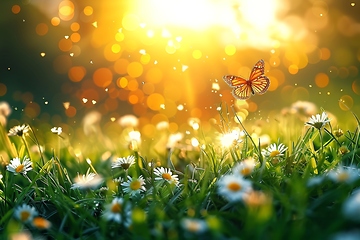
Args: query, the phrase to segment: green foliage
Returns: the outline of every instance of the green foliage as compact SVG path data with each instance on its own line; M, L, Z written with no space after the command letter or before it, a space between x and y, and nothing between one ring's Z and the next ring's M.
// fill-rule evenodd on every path
M27 135L8 137L5 129L1 128L0 139L2 146L1 158L3 162L0 172L3 176L0 183L0 219L1 239L5 239L20 233L30 233L33 237L42 236L49 239L248 239L328 239L338 233L354 230L359 222L346 216L343 211L346 202L360 183L360 177L356 177L352 181L340 174L343 169L355 169L358 176L359 155L359 121L355 114L358 125L355 130L348 130L343 134L336 134L329 123L321 129L301 126L307 130L296 139L291 140L280 134L276 136L278 146L283 143L287 145L285 150L277 149L269 154L265 153L266 148L247 131L240 118L235 114L238 129L245 134L228 146L223 146L215 141L200 143L199 147L177 146L167 149L165 156L159 154L159 159L149 159L141 154L141 149L127 149L121 156L133 155L136 163L128 169L110 167L120 150L115 148L111 150L97 146L98 152L88 146L92 161L85 160L75 153L74 147L60 136L47 145L54 143L51 151L42 148L43 139L38 140L33 128ZM252 182L252 191L233 202L219 192L220 180L225 176L234 175L235 167L246 163L246 159L254 160L255 166L249 174L244 174L240 179ZM34 207L38 215L50 222L52 226L42 229L30 222L23 222L16 216L16 210L23 204ZM16 174L7 170L10 160L16 157L22 159L28 155L32 162L32 170ZM101 176L101 181L95 186L74 187L75 178L83 176ZM133 194L127 193L123 184L128 181L129 175L133 179L143 179L140 185L146 189ZM224 134L233 130L232 123L227 110L225 115L220 112L220 128ZM121 212L121 221L109 220L104 216L109 209L114 213ZM113 199L123 199L123 204L118 208L114 208ZM160 163L165 169L160 176L154 173ZM179 178L170 180L176 174ZM108 157L100 157L107 153ZM331 178L332 174L338 178ZM36 151L30 146L35 146Z

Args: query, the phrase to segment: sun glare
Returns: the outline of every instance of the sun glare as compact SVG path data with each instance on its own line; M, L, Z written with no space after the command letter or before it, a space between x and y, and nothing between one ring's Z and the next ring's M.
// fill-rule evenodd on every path
M183 27L201 29L210 27L215 25L226 27L231 29L237 26L243 21L253 27L264 28L274 22L278 4L277 5L277 0L245 0L227 1L205 0L199 0L195 1L191 0L148 0L134 6L133 7L146 23L157 26L172 25Z
M279 19L277 19L277 15L285 10L284 4L280 5L278 0L238 0L230 1L208 0L199 0L195 1L189 0L149 0L147 1L133 2L129 9L128 15L137 16L137 24L143 23L146 27L155 29L158 28L163 29L167 27L171 32L180 27L182 35L186 29L190 30L205 31L215 27L219 27L223 29L228 30L228 34L222 35L221 38L224 39L224 44L236 43L242 46L251 45L259 48L266 47L273 47L274 37L279 38L286 38L284 31L287 27L279 23Z

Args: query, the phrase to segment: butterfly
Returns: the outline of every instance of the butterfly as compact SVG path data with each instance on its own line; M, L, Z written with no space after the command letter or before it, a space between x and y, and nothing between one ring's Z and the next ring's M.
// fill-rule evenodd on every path
M270 79L264 75L264 61L261 59L256 63L251 72L250 76L248 80L240 76L228 75L223 76L223 80L231 87L233 88L232 93L234 97L241 100L245 100L249 98L256 93L259 94L264 94L268 89L270 85Z

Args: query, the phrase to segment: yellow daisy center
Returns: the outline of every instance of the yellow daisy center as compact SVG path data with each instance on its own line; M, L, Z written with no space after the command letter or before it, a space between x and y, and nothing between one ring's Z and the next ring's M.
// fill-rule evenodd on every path
M241 170L241 174L245 176L250 174L251 173L251 169L249 168L244 168Z
M30 216L30 213L27 211L22 211L20 214L20 219L23 221L27 221Z
M121 167L126 170L130 167L130 164L128 163L123 163L122 162Z
M130 188L133 190L138 190L141 186L141 185L140 181L136 180L134 182L133 180L130 184Z
M242 186L236 182L233 182L229 183L227 187L228 187L228 189L235 192L238 191L242 188Z
M279 150L275 150L270 153L270 157L274 157L280 154L280 151Z
M21 164L17 167L16 167L15 171L18 173L23 171L24 167L24 166L25 165Z
M120 213L122 209L122 205L118 203L114 203L113 205L112 203L111 212L116 213Z
M167 180L171 180L171 175L168 173L163 173L162 176L163 179Z
M349 178L349 174L345 172L341 172L343 173L339 173L338 176L338 180L342 182L347 180Z
M199 224L195 222L192 222L188 224L187 227L188 231L193 232L198 232L200 229L200 224Z
M49 221L41 217L36 217L35 219L34 217L33 224L33 225L39 229L48 229L50 226L51 225Z

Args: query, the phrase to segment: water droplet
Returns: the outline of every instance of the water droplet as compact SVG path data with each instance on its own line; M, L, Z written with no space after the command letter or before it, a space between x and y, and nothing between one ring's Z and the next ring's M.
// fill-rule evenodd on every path
M43 57L46 55L45 52L41 52L40 54L42 58Z
M63 36L66 38L64 39L69 39L69 36L67 35Z
M97 103L96 100L92 100L92 104L95 105Z
M349 5L354 6L355 6L355 3L353 2Z
M87 103L88 101L88 99L84 98L82 98L83 103Z

